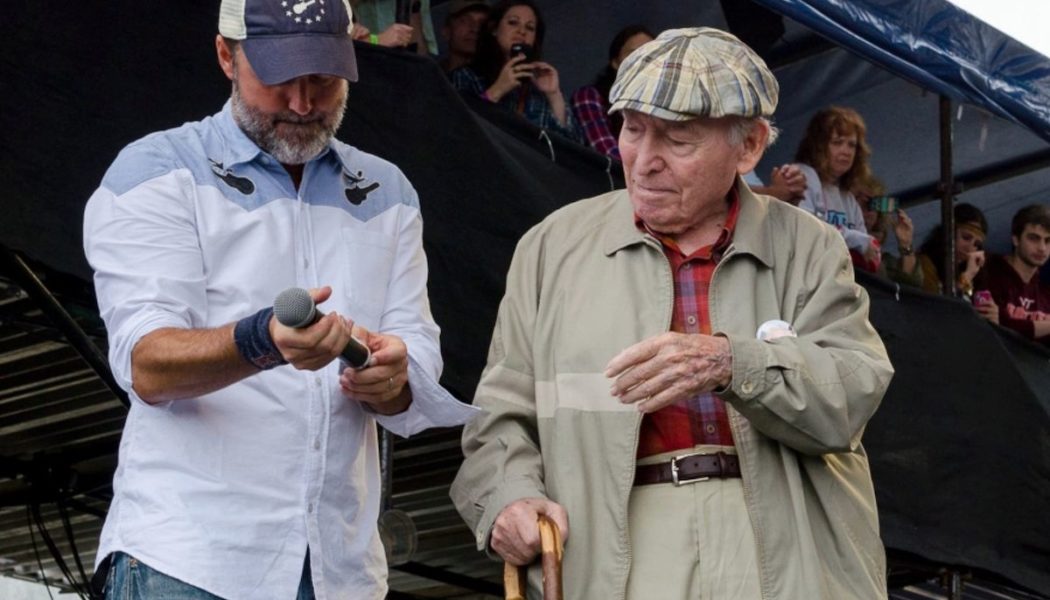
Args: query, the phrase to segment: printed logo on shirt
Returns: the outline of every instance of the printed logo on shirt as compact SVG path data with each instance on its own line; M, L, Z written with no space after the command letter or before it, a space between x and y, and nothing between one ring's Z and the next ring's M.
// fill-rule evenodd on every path
M381 186L378 182L373 182L363 187L360 185L366 181L362 171L358 171L356 175L344 170L343 175L348 184L345 193L347 199L351 204L355 206L359 205L367 199L368 194Z
M1006 313L1012 319L1037 321L1050 320L1050 315L1041 311L1035 310L1031 310L1036 303L1035 299L1023 297L1018 297L1021 307L1009 301L1006 306Z
M829 210L825 217L826 222L841 230L849 227L848 221L846 213L841 211Z
M229 169L224 168L223 164L208 158L212 171L227 185L233 188L242 194L249 195L255 191L255 185L250 179L234 175Z

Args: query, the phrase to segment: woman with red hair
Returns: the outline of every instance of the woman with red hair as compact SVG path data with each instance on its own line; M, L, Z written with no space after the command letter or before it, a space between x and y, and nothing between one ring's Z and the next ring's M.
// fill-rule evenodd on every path
M868 162L871 153L865 139L866 127L860 115L852 109L833 106L821 110L814 115L796 153L795 159L806 178L807 186L804 197L798 206L837 228L843 235L850 250L877 268L880 260L879 243L866 230L863 213L852 191L859 183L869 180L871 175Z

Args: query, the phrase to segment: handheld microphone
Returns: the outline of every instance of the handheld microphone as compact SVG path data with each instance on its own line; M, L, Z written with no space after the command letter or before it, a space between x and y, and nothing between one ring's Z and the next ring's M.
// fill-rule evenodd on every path
M322 312L317 309L313 300L305 289L293 287L282 291L275 299L273 306L276 319L283 325L293 328L303 328L311 325L324 316ZM342 359L351 367L355 369L365 368L370 362L371 354L368 347L355 337L352 337L341 353Z

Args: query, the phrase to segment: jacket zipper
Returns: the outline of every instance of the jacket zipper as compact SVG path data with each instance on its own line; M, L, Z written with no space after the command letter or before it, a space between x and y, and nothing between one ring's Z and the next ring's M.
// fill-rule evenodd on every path
M767 598L763 575L765 571L762 560L764 554L762 550L762 540L752 516L755 512L753 502L752 491L748 483L749 479L746 475L750 475L749 462L746 457L746 451L740 429L739 419L743 418L737 410L727 403L727 414L735 446L737 447L737 456L741 471L741 482L745 505L755 533L756 559L759 576L760 592L763 598ZM716 266L712 274L710 289L715 289L715 280L719 270L726 260L732 257L735 253L735 245L730 245ZM717 330L714 317L712 319L712 331ZM714 304L709 304L709 309Z
M626 524L625 545L628 571L622 581L618 594L619 600L625 600L627 583L633 561L633 554L629 531L628 517L630 496L633 486L634 474L637 468L637 448L640 437L640 429L643 417L638 417L635 421L632 446L636 449L630 458L631 467L629 473L625 496L626 501L622 507L621 516L622 522ZM663 289L667 290L673 290L673 275L669 263L663 255L662 248L655 248L663 259L662 264L665 276L664 283L670 282L670 286ZM670 301L664 303L665 309L665 332L670 330L673 313L673 291L672 291ZM656 242L647 233L645 245L653 248Z

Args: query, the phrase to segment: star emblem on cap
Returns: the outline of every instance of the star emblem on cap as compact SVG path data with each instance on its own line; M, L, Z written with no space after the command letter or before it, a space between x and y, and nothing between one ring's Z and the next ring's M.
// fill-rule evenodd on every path
M310 25L320 22L325 11L325 0L299 0L293 3L291 0L282 0L281 5L285 10L286 17L291 18L295 23L300 24L304 23Z

